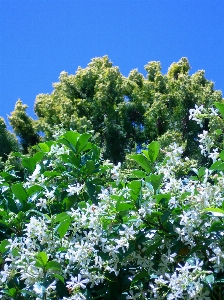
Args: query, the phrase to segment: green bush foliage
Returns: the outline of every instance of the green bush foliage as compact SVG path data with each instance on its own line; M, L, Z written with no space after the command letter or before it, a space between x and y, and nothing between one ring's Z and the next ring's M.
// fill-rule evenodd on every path
M195 168L195 162L182 156L184 149L175 142L166 147L166 151L162 149L158 141L153 141L140 153L130 155L129 159L134 161L137 168L130 168L127 172L121 169L121 163L115 165L102 158L99 147L89 141L92 134L67 131L53 140L40 143L33 148L33 155L23 155L18 152L13 155L20 158L25 169L25 179L18 177L15 172L0 172L0 265L0 291L2 300L15 299L109 299L223 299L224 261L223 243L224 225L224 182L223 178L224 166L224 150L216 148L216 138L223 137L223 129L216 129L217 133L204 131L197 137L201 154L211 160L210 167ZM190 110L190 118L200 126L206 117L207 110L203 107ZM220 113L212 107L213 117L223 119L224 104L216 103ZM178 170L184 166L189 169L188 176L181 176ZM157 159L162 151L164 159ZM176 70L169 75L178 76Z

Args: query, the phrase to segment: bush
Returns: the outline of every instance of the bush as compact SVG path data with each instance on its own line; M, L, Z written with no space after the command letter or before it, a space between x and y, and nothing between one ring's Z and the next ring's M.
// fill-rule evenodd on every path
M164 299L224 299L224 260L223 243L224 227L223 221L224 213L223 195L224 191L224 151L213 150L213 144L206 148L204 138L200 137L202 153L214 161L210 167L193 168L194 176L182 177L176 176L176 170L185 164L181 157L183 149L175 143L171 144L163 162L157 162L160 147L158 142L154 141L140 154L135 154L129 157L138 164L140 168L126 171L121 168L101 159L99 148L88 141L91 134L68 131L54 141L49 141L33 147L36 152L33 156L24 156L18 153L13 155L19 156L27 173L24 181L11 172L1 172L0 225L0 262L2 267L0 281L2 299ZM206 143L214 138L211 133L206 133ZM196 167L188 162L189 168Z

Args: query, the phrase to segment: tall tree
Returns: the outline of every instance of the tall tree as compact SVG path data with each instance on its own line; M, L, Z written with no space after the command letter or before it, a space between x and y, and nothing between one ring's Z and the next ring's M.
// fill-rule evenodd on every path
M222 101L222 95L220 91L214 90L214 84L205 78L205 71L199 71L192 75L189 74L190 65L187 59L183 58L171 65L166 74L162 75L160 62L149 62L145 67L147 74L146 78L136 70L132 70L127 78L120 73L119 67L114 67L108 57L93 58L86 68L79 67L75 75L62 72L57 83L53 84L54 89L51 94L41 94L37 96L35 103L35 112L38 118L35 122L24 113L26 108L21 102L17 102L16 108L11 117L10 121L15 131L22 139L26 147L35 143L38 139L37 131L44 132L46 139L52 138L56 128L74 129L80 132L91 131L95 140L102 149L104 158L110 159L115 163L123 161L127 152L131 152L138 145L150 142L155 139L159 140L163 147L167 146L172 142L177 141L185 145L185 155L199 158L200 150L197 146L197 134L210 128L209 122L204 122L201 127L189 119L189 109L193 109L195 105L207 107L212 107L213 103ZM211 126L215 131L215 123Z
M23 104L21 100L19 99L16 103L14 111L11 114L8 118L12 127L13 127L14 132L19 136L21 145L22 145L24 152L27 153L29 147L34 145L40 141L40 137L39 136L36 132L34 125L34 120L27 115L26 110L28 106Z
M9 154L13 151L19 151L19 144L17 139L15 135L10 132L7 128L6 124L3 118L1 116L0 119L0 161L1 159L3 163L4 162L7 160Z

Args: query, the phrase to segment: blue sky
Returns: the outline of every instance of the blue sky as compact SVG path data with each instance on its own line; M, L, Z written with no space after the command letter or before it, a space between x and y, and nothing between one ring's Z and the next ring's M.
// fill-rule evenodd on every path
M191 73L203 68L206 72L206 78L215 82L215 88L224 90L224 0L206 0L168 0L78 0L0 0L0 116L6 117L14 108L15 103L19 97L29 107L28 112L34 118L33 107L36 95L52 92L52 83L57 81L61 71L66 71L70 74L74 74L78 67L86 67L93 57L108 55L114 65L119 66L123 75L127 76L132 69L136 68L144 74L144 66L150 61L161 61L164 74L172 62L177 61L182 57L187 57L192 68Z

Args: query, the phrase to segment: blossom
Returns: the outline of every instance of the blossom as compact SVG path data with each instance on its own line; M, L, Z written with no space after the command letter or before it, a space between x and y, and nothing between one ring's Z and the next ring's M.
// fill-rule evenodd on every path
M81 276L79 273L77 277L75 277L71 276L71 280L67 282L67 283L66 287L72 290L76 289L77 288L84 288L82 289L86 288L86 285L85 284L89 282L89 279L88 278L84 279L83 280Z
M68 189L65 190L67 191L69 196L71 196L75 194L79 195L81 190L83 189L84 185L85 184L81 185L80 183L75 184L77 185L68 185Z

